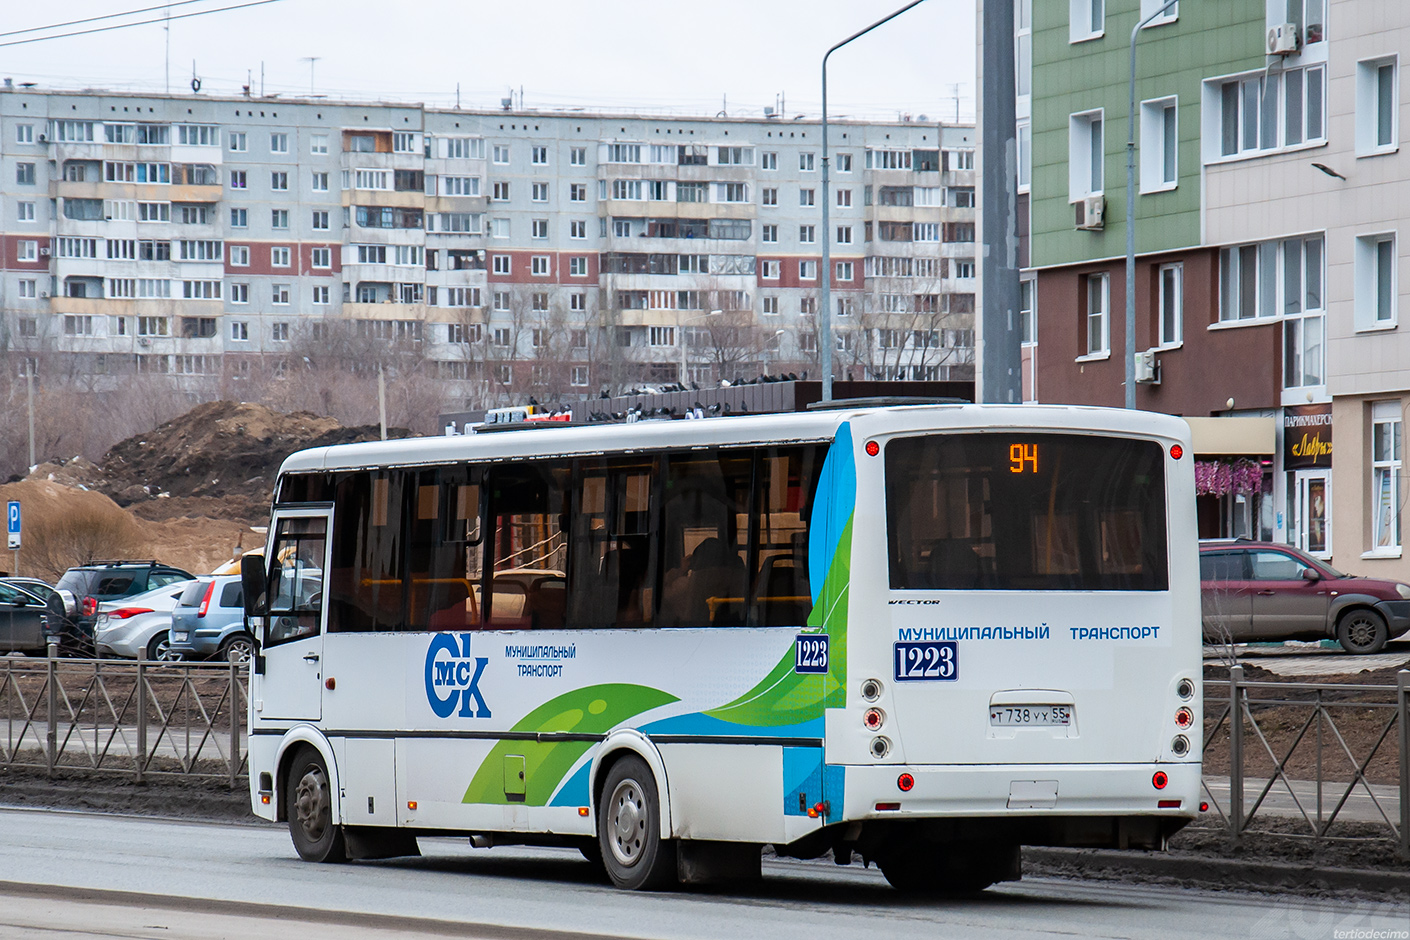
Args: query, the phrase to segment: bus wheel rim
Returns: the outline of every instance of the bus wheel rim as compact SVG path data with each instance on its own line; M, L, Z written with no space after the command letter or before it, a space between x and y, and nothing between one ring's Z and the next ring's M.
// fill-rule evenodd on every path
M628 779L620 782L613 792L609 805L611 809L610 820L610 847L615 860L623 866L629 867L638 863L646 839L648 814L640 787L635 780Z
M331 817L331 808L328 797L328 786L327 779L320 768L310 767L301 778L295 791L295 807L298 824L307 838L315 843L323 837Z

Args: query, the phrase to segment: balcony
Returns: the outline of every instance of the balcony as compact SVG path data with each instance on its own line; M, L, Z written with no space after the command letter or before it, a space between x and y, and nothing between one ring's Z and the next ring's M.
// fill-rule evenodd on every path
M342 316L347 319L358 320L427 320L430 312L439 309L429 307L423 303L402 304L388 301L379 303L362 303L346 302L341 305Z

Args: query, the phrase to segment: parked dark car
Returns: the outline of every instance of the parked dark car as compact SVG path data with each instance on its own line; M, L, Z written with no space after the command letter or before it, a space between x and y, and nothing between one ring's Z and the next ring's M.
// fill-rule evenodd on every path
M50 624L49 633L59 638L61 650L71 654L92 655L94 651L94 627L100 603L132 596L179 581L192 580L195 576L187 571L155 561L98 561L68 569L56 585L57 590L70 592L77 598L78 608L74 616L61 625Z
M1376 654L1388 641L1410 631L1410 585L1395 581L1347 575L1289 545L1240 539L1200 542L1200 561L1204 634L1209 643L1336 639L1349 653Z
M44 625L50 611L45 599L36 593L32 593L21 586L8 583L0 583L0 655L10 652L20 652L33 656L41 656L46 654L46 641L44 633Z

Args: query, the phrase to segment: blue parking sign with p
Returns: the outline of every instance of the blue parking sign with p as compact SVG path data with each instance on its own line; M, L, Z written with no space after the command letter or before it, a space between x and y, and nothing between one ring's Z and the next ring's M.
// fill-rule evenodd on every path
M7 541L9 550L19 549L21 540L21 505L19 501L9 501L7 508Z

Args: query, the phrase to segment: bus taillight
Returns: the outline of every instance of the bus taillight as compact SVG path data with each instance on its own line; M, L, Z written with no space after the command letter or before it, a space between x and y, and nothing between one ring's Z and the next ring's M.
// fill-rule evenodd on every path
M1156 771L1152 778L1152 784L1157 790L1164 789L1168 784L1168 775L1163 771Z
M1183 447L1179 444L1175 444L1170 447L1170 455L1172 459L1179 460L1183 455Z
M904 792L909 792L913 787L915 782L913 776L908 773L903 773L898 777L897 784L899 789Z
M874 707L866 710L863 717L864 725L867 729L874 732L880 730L885 722L885 714L883 710Z
M1187 707L1180 707L1175 714L1175 722L1177 726L1182 729L1187 729L1193 724L1193 712Z
M865 446L865 451L868 456L874 457L878 455L880 448L878 442L873 440L867 442Z

